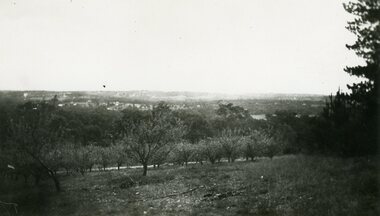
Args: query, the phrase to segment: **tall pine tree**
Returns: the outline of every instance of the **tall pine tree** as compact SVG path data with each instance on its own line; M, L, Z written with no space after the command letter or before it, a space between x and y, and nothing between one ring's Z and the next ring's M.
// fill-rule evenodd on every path
M376 112L379 102L379 90L378 86L380 66L380 0L358 0L358 2L352 2L343 5L346 11L356 16L355 20L348 22L347 29L356 35L357 39L355 43L351 45L347 45L347 48L354 51L357 55L365 60L365 65L354 66L345 68L345 71L351 75L366 79L362 82L353 84L348 86L351 91L350 98L353 103L359 105L372 117Z
M346 28L357 36L356 41L352 44L346 45L348 49L353 51L364 60L364 64L356 66L347 66L344 71L353 76L360 77L362 81L348 86L350 93L344 93L338 91L334 97L331 97L324 110L323 117L327 120L325 125L329 132L323 140L325 147L331 151L348 156L353 155L360 155L372 153L376 153L378 148L379 112L379 89L378 85L380 68L380 0L359 0L345 4L343 9L355 16L354 20L349 22Z

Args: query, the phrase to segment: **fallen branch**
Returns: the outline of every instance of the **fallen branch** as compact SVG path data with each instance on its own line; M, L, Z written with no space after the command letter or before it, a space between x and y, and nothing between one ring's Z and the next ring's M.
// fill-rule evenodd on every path
M18 208L17 210L18 204L14 203L9 203L1 201L0 200L0 205L11 206L11 209L12 207L17 215L18 212Z
M202 186L198 186L200 187L196 187L186 191L178 193L173 193L165 196L157 197L149 197L146 199L154 200L167 198L172 197L174 197L185 194L190 193L200 188L202 188ZM146 201L143 199L139 199L131 201L129 203L140 201Z
M154 198L153 200L166 198L171 197L177 196L189 193L194 191L200 188L201 187L196 187L194 188L193 188L189 190L179 193L175 193L160 197Z
M238 196L243 194L249 186L244 186L232 191L228 191L224 193L216 193L216 194L213 192L206 194L202 197L204 197L203 201L206 200L212 200L223 199L232 196Z

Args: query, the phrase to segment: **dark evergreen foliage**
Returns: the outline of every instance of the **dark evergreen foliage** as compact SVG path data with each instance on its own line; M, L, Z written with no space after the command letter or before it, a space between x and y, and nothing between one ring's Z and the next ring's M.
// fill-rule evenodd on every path
M357 39L354 44L347 45L348 49L353 51L366 62L365 64L356 66L349 66L344 69L350 75L362 78L362 81L348 86L350 93L337 92L335 96L330 96L319 123L321 128L317 128L320 150L334 152L346 156L371 154L377 153L378 141L379 105L379 89L378 85L380 68L380 2L377 0L359 0L343 5L346 11L356 16L356 18L348 23L347 29L356 35Z

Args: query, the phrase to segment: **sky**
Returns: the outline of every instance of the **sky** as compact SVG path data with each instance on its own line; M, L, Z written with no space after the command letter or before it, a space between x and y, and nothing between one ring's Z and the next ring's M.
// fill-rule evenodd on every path
M231 93L300 93L323 94L335 93L338 88L343 88L354 80L342 70L346 65L356 65L363 62L352 52L346 49L345 44L354 42L355 38L345 27L347 21L354 19L343 8L341 0L320 0L316 1L296 0L101 0L0 0L0 90L134 90L185 91Z

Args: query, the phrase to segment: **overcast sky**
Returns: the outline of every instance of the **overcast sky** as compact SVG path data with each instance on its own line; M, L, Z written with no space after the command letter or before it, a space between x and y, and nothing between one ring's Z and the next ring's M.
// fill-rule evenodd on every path
M106 90L140 90L195 91L231 93L315 93L328 94L337 90L339 86L343 87L352 80L342 69L347 65L354 65L361 62L356 56L345 48L345 44L353 42L356 38L345 29L346 22L353 18L342 8L342 0L320 0L316 1L298 0L105 0L0 0L0 90L105 90L101 85L106 84Z

